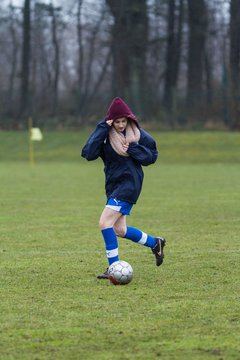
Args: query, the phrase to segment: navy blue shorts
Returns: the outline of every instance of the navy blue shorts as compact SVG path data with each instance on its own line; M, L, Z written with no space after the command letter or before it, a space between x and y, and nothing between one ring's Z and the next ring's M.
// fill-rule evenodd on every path
M130 215L130 212L133 206L133 204L119 200L115 198L109 198L107 201L106 207L121 213L124 215Z

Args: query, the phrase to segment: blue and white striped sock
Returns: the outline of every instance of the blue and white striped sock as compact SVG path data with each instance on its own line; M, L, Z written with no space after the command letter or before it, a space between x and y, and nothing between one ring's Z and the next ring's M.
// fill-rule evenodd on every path
M109 265L110 265L114 262L119 260L118 253L118 241L116 235L116 234L113 228L109 228L101 230L105 243L106 253L108 260Z
M135 242L151 248L153 248L156 244L156 238L153 237L147 234L136 228L131 227L127 227L126 235L123 237L129 239Z

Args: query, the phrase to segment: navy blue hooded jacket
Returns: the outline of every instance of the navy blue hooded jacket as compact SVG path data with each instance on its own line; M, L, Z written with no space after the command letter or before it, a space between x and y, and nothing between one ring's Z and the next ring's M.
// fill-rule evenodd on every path
M146 166L154 163L157 159L158 153L154 139L144 130L140 127L140 138L138 143L133 142L129 144L127 152L130 157L121 156L114 151L109 140L108 133L111 127L104 120L99 123L82 150L82 156L89 161L101 157L104 163L105 181L105 187L107 199L113 198L135 204L140 194L144 176L142 168L142 165ZM138 122L131 115L131 119L135 121L138 126ZM121 117L122 112L115 117ZM129 114L124 113L125 116Z

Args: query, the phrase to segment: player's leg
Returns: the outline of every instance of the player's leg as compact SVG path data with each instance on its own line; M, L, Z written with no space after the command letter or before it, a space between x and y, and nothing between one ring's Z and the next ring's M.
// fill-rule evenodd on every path
M125 235L127 230L126 219L126 215L121 214L121 215L117 220L114 225L114 228L115 232L118 237L122 237L122 239Z
M164 255L163 249L165 245L166 241L163 237L154 237L136 228L132 227L128 227L127 226L126 231L124 238L130 239L131 240L137 243L151 248L152 251L155 256L156 260L156 265L159 266L163 263Z
M156 244L156 238L151 236L136 228L127 226L126 223L126 217L127 216L123 215L117 219L114 225L114 228L116 235L120 237L129 239L135 242L151 248L154 248Z
M122 215L121 213L110 208L106 207L105 207L100 217L99 224L100 229L102 230L106 228L113 227L116 222Z
M122 214L116 211L109 208L105 207L101 215L99 222L99 226L101 230L105 242L106 252L107 256L109 265L114 262L118 260L118 243L116 234L113 227L116 222Z
M143 245L147 247L150 247L156 259L156 265L159 266L163 263L164 255L163 249L165 245L166 241L163 237L154 237L138 229L133 227L125 226L125 232L122 218L119 218L118 222L115 224L116 232L116 233L120 232L121 236L127 239L129 239L135 242L136 243ZM120 226L119 231L117 227L117 226L120 222Z
M116 234L113 227L115 223L121 215L122 214L110 208L106 207L105 207L101 215L99 222L99 226L101 230L103 238L104 238L106 253L109 265L113 263L114 262L119 260L118 253L118 242ZM106 271L98 276L99 279L108 279L108 272L106 269Z
M129 239L135 242L136 243L143 245L147 247L150 247L156 259L156 265L159 266L163 263L164 255L163 249L166 243L166 240L162 237L154 237L136 228L127 226L126 221L126 215L123 215L117 219L114 225L114 229L117 236L124 238Z

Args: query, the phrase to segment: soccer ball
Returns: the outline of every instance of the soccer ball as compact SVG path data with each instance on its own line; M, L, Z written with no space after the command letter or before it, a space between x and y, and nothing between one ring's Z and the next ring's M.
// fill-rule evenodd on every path
M128 284L132 280L133 274L133 270L130 264L125 261L121 260L115 262L110 265L108 271L109 279L113 284L118 285L124 285Z

